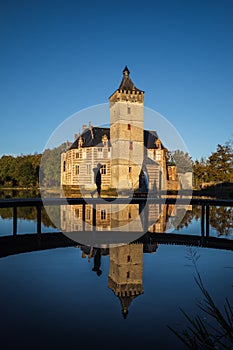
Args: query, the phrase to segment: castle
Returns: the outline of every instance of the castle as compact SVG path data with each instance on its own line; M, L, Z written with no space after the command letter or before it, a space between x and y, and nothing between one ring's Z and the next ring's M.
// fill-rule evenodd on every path
M148 181L147 189L157 191L167 188L167 182L169 178L174 177L174 170L168 169L166 161L167 150L163 145L156 132L157 131L144 130L144 92L135 86L130 77L130 73L127 67L125 67L119 88L109 97L110 111L110 128L93 126L89 123L88 127L84 125L82 133L78 135L73 143L61 156L61 186L89 190L95 189L95 178L93 170L96 169L98 164L101 164L101 189L104 190L114 189L118 191L124 190L143 191L143 179L146 172Z

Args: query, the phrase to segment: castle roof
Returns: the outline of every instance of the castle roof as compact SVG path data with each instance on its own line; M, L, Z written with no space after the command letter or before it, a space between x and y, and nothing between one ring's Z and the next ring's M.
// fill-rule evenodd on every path
M102 147L102 139L104 135L106 135L108 139L108 147L112 146L111 145L110 138L110 128L100 127L94 127L90 127L85 129L81 135L75 140L69 149L74 149L78 148L78 146L80 138L82 138L82 147L92 147L97 146ZM155 143L158 138L158 135L156 131L146 130L144 130L144 147L148 149L155 149L157 148ZM161 144L162 149L165 148Z
M107 136L108 140L108 147L112 146L111 145L110 140L110 128L98 127L89 127L84 130L82 134L78 136L78 137L73 143L69 149L73 149L78 148L79 141L82 137L82 147L92 147L97 146L101 147L102 145L102 138L105 134Z
M137 88L134 84L130 77L130 72L127 66L126 65L123 71L123 75L122 80L119 87L109 98L110 98L117 92L118 92L124 91L133 93L131 92L142 94L144 93L144 91Z
M133 92L133 91L142 93L145 92L137 88L136 87L132 81L130 77L130 72L127 66L126 65L123 71L123 76L122 80L118 89L118 91L123 90L124 92L124 90L128 91Z

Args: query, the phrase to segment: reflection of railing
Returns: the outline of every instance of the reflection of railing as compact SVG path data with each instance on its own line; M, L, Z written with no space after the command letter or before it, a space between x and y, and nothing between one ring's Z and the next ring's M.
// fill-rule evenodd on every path
M117 199L117 204L138 204L143 206L153 204L189 205L201 206L201 236L209 237L210 215L209 206L233 207L233 200L217 200L213 199L185 198L136 198L126 198L77 198L47 198L42 200L41 198L23 199L10 199L0 200L0 208L13 208L13 235L17 235L17 208L22 207L36 207L37 213L37 234L41 234L41 211L43 206L77 205L83 205L82 216L83 225L86 221L85 214L85 205L92 205L93 212L92 219L92 224L94 228L96 225L96 205L104 202L107 204L115 204ZM143 214L146 215L146 210Z

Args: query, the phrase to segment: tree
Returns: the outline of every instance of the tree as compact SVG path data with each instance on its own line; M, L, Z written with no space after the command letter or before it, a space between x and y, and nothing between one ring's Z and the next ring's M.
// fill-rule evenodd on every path
M207 167L206 160L203 158L202 157L200 161L196 160L193 164L193 165L194 183L196 188L200 186L203 182L208 182L209 180L209 175L207 171Z
M51 187L56 186L60 186L61 170L61 154L65 149L66 145L62 144L61 146L51 149L46 149L43 154L41 161L40 170L40 184L44 186L48 186Z
M192 159L190 155L188 153L181 150L177 150L173 152L169 152L168 157L168 163L172 165L175 164L177 167L177 172L179 173L183 173L192 172Z
M216 152L213 152L209 158L208 159L207 165L208 171L210 177L210 181L212 181L216 182L220 181L224 182L233 180L233 151L231 146L227 144L223 145L218 144Z

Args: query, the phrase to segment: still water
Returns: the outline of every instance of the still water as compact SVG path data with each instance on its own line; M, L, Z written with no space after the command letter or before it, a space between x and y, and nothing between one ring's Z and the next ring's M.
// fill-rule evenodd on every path
M180 331L188 326L187 322L178 307L182 307L191 318L198 314L204 319L208 317L197 306L197 302L203 299L200 291L194 280L195 272L190 256L198 255L197 265L205 286L211 294L217 305L222 309L227 296L232 303L233 267L233 251L187 246L152 243L148 242L98 249L83 245L45 250L8 256L0 259L0 278L1 282L0 295L0 328L2 349L34 348L43 349L75 349L79 348L124 349L146 348L163 349L181 349L185 348L178 338L169 330L168 325ZM197 209L192 208L186 216L175 232L195 234L200 233L200 220ZM36 231L36 224L32 212L28 211L21 215L18 229L19 233L31 233ZM12 220L9 212L1 210L0 235L3 236L12 233ZM213 218L210 235L232 239L232 230L228 227L223 233L223 225L219 223L219 214L217 222ZM42 232L57 231L44 217Z

